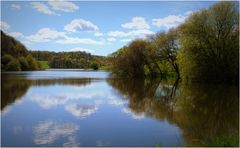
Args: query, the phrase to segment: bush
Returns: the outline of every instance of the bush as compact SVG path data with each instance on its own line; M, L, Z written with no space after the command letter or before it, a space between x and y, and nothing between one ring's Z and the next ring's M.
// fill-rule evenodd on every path
M29 70L29 65L27 61L24 57L20 57L18 60L21 66L21 69L24 71Z
M19 60L14 59L8 63L5 68L6 71L21 71L21 66L19 62L17 61Z
M92 63L90 67L94 70L98 70L99 68L98 64L96 63Z
M2 63L0 64L6 65L11 61L14 59L11 55L7 54L6 54L2 57L1 61Z
M30 55L28 55L26 59L28 63L29 67L29 70L35 70L39 69L39 67L38 63L35 58L34 58Z

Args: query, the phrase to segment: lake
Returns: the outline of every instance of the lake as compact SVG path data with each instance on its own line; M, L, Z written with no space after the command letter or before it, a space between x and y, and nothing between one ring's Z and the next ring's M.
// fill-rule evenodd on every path
M111 78L109 72L102 72L70 70L46 70L48 71L20 72L14 72L2 73L1 78L1 146L20 146L24 147L29 146L135 146L189 146L193 145L202 146L221 137L235 135L239 135L239 100L238 87L234 86L218 85L191 84L185 85L173 80L147 79L131 79Z

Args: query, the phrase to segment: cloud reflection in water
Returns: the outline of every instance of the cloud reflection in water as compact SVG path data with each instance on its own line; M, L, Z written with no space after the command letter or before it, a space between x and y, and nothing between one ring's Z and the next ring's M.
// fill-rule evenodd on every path
M67 137L71 139L71 137L79 130L80 126L72 123L58 123L54 121L48 120L50 121L45 121L40 123L36 126L33 129L34 136L34 140L35 144L40 145L49 145L53 143L58 139L62 137ZM74 142L73 140L70 141Z
M98 105L95 104L91 105L74 104L69 104L71 105L67 105L65 108L66 110L76 117L81 118L86 117L92 114L98 110Z
M137 114L133 112L129 109L127 108L123 108L121 111L124 113L131 115L132 118L134 119L138 119L139 120L144 118L145 116L145 114L143 113Z

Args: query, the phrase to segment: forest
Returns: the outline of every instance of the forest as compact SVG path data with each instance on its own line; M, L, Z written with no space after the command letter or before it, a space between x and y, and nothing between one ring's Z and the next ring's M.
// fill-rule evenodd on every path
M5 71L13 71L36 70L50 68L69 68L92 69L97 70L99 69L110 70L113 75L124 77L175 77L187 82L211 82L218 83L222 82L227 83L238 83L239 71L239 12L238 8L239 6L237 2L220 2L207 9L192 13L180 26L165 31L159 32L144 39L136 39L132 41L127 45L119 49L115 52L106 57L93 55L89 53L79 51L77 52L61 52L39 51L28 51L23 44L1 31L2 50L1 65L1 69Z
M97 70L100 68L104 67L105 64L106 66L106 58L102 56L98 56L92 55L89 53L80 51L70 52L59 52L41 51L30 51L31 55L39 61L46 61L48 64L50 68L71 68L88 69L92 69Z

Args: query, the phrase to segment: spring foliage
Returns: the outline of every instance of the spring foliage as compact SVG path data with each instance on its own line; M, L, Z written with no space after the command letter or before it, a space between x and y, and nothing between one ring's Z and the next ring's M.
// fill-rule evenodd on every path
M139 40L139 39L132 41L129 45L122 48L111 55L113 66L112 64L113 73L127 77L141 77L146 75L146 70L152 76L156 76L156 73L162 75L167 69L167 73L174 72L177 77L181 77L182 81L191 82L195 81L202 82L213 82L236 83L238 82L239 60L239 17L238 2L220 2L207 9L192 13L189 18L187 18L183 24L176 28L172 28L167 32L161 32L151 36L144 40Z

